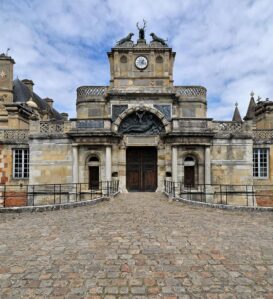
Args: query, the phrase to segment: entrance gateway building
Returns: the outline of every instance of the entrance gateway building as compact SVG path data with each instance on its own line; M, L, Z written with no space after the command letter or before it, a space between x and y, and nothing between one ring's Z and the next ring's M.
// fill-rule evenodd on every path
M207 117L207 109L206 88L199 86L175 86L173 79L173 69L176 53L167 45L166 41L151 33L150 43L146 40L144 28L139 28L139 37L135 44L132 40L132 33L118 42L108 53L110 68L110 86L82 86L77 89L77 118L68 120L66 113L59 113L53 107L53 100L40 98L33 90L33 82L29 80L13 80L13 68L14 60L6 54L0 54L0 96L1 100L0 115L1 163L0 172L2 184L86 183L97 187L100 181L119 179L121 191L163 191L164 178L196 188L201 184L230 184L255 185L270 184L272 180L272 168L270 164L272 152L273 101L255 101L252 93L248 110L243 122L236 105L232 121L216 121Z

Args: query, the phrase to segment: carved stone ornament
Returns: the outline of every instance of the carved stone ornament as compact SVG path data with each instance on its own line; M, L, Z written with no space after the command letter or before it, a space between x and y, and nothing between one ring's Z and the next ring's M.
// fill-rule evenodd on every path
M154 104L154 108L155 108L161 112L166 118L167 120L171 120L171 105L160 105Z
M112 120L115 121L120 114L128 108L128 105L113 105L112 108Z
M122 120L121 124L120 124L118 132L123 134L140 135L156 135L166 131L165 130L164 126L162 123L155 115L147 111L135 111Z

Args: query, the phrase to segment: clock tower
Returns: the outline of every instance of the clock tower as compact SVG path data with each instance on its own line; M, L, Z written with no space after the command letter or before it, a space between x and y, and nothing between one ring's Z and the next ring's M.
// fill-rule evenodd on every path
M123 89L129 89L130 90L144 88L156 88L173 87L173 67L175 56L175 52L168 46L164 40L158 37L153 33L150 34L152 38L150 42L146 43L144 28L139 28L139 38L135 44L131 39L134 34L132 32L126 37L117 42L116 46L112 48L108 55L110 66L111 79L110 80L110 88Z

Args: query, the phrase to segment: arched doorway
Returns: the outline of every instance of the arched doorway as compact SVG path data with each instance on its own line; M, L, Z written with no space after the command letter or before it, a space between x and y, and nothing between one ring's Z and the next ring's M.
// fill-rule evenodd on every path
M95 190L99 189L99 176L100 178L99 171L100 173L99 164L100 164L99 161L98 157L94 156L93 156L89 158L88 163L89 181L89 189L95 189Z
M152 108L139 107L134 110L132 108L130 112L120 117L121 120L118 124L118 133L127 136L125 138L127 147L126 152L126 176L125 181L127 190L134 192L155 192L158 186L158 152L156 138L155 136L159 136L165 133L167 124L162 113Z
M195 159L191 156L187 156L184 160L184 186L187 187L194 187L195 185L195 167L196 163Z

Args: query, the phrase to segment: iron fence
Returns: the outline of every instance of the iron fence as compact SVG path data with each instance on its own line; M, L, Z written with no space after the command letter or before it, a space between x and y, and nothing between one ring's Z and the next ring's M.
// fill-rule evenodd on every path
M172 197L175 197L189 200L194 201L219 204L231 205L254 206L273 206L273 185L235 185L213 184L203 184L192 186L186 186L180 182L175 182L168 180L164 180L164 189L165 193Z
M96 199L104 196L109 197L115 194L119 189L119 180L114 180L112 181L101 181L97 184L93 186L87 183L56 184L22 185L24 184L16 185L0 185L0 201L4 207L21 206L51 205L61 204L65 203Z

